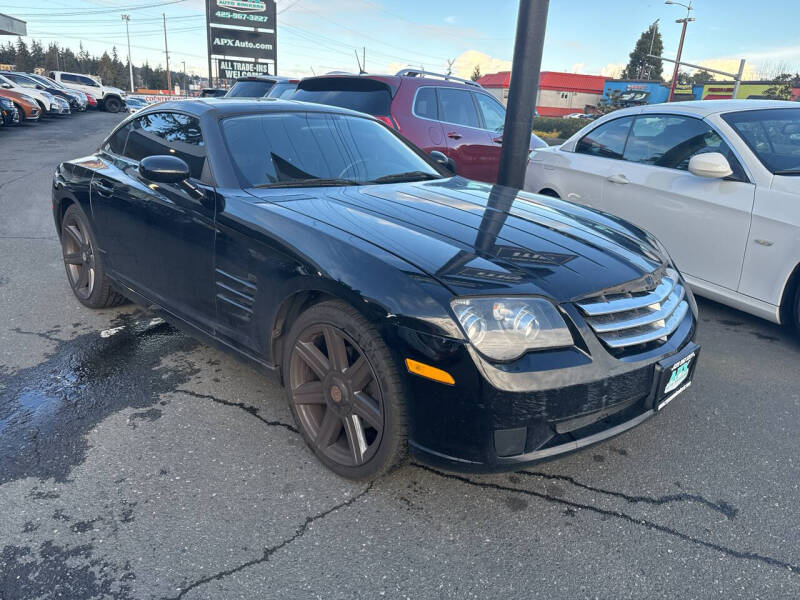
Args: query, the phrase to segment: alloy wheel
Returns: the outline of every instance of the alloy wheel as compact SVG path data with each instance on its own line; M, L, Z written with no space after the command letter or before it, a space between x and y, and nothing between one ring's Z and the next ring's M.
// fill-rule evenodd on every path
M91 240L83 224L73 217L69 217L64 223L62 237L62 244L63 256L71 286L78 297L84 300L88 299L94 290L95 280L95 258Z
M383 398L376 374L362 349L343 330L328 324L315 324L306 329L297 339L291 353L289 377L290 397L300 421L313 446L329 459L341 465L350 467L363 465L373 457L379 448L384 428Z

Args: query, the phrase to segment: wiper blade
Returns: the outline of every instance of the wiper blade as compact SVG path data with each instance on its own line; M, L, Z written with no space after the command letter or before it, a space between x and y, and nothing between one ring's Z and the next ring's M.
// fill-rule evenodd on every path
M794 168L790 169L780 170L774 172L775 175L788 175L786 176L800 175L800 168Z
M409 172L392 174L380 177L369 181L368 183L373 184L420 181L435 179L441 179L440 175L422 171L411 171Z
M355 180L347 179L307 179L305 180L296 180L277 182L257 185L253 188L285 188L308 187L346 186L355 185L363 185Z

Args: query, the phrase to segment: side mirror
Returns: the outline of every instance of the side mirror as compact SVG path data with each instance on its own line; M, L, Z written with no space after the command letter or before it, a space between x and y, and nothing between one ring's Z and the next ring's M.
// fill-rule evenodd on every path
M727 159L721 153L715 152L698 154L692 157L689 162L688 170L694 175L705 178L715 178L720 179L730 176L733 172Z
M182 159L175 156L165 155L156 155L142 159L139 166L139 173L146 179L158 183L173 184L182 182L190 177L190 169L186 162Z
M2 88L7 89L12 89L12 85L8 83L2 83Z
M443 153L439 151L431 151L430 156L434 162L450 171L453 175L457 174L456 166L454 161Z

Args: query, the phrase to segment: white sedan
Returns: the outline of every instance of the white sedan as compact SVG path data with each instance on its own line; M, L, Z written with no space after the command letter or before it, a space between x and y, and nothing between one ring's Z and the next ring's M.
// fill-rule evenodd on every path
M696 293L775 322L794 324L800 331L800 103L757 100L714 100L654 105L618 110L586 126L560 146L535 150L527 171L525 189L603 210L651 231L664 244Z

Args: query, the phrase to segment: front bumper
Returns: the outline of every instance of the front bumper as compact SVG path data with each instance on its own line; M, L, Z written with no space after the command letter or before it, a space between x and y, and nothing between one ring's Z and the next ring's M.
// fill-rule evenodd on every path
M588 329L584 330L579 315L574 315L588 346L528 354L517 362L505 365L488 362L462 342L434 340L424 334L399 328L395 347L406 357L435 366L452 374L456 382L455 386L447 386L412 375L406 377L411 390L408 408L409 445L411 454L421 462L457 471L486 472L513 470L591 445L619 434L643 422L655 414L660 385L659 362L694 351L695 316L691 310L666 342L641 354L622 358L611 355Z

